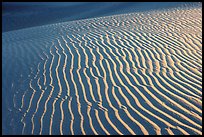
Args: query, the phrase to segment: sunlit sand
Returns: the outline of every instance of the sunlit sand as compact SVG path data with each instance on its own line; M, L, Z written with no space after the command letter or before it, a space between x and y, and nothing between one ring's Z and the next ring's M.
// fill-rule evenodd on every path
M2 34L3 92L3 134L13 134L72 135L181 135L202 135L202 6L188 6L159 10L146 11L115 15L57 23L4 32Z

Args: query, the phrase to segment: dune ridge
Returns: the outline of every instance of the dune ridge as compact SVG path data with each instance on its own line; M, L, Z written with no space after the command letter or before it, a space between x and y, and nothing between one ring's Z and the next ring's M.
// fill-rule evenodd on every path
M23 69L18 74L25 70L27 74L23 75L24 81L17 87L19 92L15 92L13 97L14 107L21 117L13 118L13 124L10 128L16 131L16 134L43 134L65 135L70 134L79 135L84 134L93 135L109 134L130 135L164 135L168 134L187 135L195 134L202 135L202 23L202 7L189 7L185 8L147 12L141 12L74 21L41 26L2 33L3 49L7 53L3 53L3 59L11 63L5 63L7 69L6 74L12 74L13 66L17 70ZM20 63L14 63L15 58ZM13 55L8 57L5 54ZM27 86L23 87L26 82Z

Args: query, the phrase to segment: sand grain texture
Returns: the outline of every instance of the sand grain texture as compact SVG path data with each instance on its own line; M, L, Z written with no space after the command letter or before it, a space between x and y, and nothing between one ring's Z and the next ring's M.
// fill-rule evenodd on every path
M90 135L95 134L101 135L105 134L136 135L163 135L170 134L183 135L202 134L202 23L202 7L189 7L167 10L159 10L118 15L66 22L22 29L8 32L2 33L3 51L3 70L5 77L4 86L9 95L5 96L5 99L12 98L13 101L5 104L8 108L6 118L8 122L3 127L3 129L10 127L6 132L14 134L40 134L67 135L72 134L77 135L86 134Z

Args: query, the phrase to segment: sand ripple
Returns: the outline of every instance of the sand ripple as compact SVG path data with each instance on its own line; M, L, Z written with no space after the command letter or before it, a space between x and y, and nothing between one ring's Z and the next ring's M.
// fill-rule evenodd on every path
M135 13L81 20L36 27L3 33L3 59L10 63L5 63L7 70L4 70L7 75L14 75L11 69L15 69L17 77L22 73L24 81L20 84L14 86L17 88L16 93L13 89L13 107L19 114L18 118L14 117L12 128L18 134L60 134L62 135L73 134L77 135L82 134L94 135L113 134L128 135L171 134L202 134L202 28L201 22L202 20L201 8L195 7L187 7L185 8L170 10Z

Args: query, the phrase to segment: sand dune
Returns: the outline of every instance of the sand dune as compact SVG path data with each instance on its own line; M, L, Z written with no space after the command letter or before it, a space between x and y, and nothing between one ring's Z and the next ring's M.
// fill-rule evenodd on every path
M77 20L81 19L94 18L103 16L107 16L134 12L138 12L170 8L180 7L188 5L192 6L193 5L198 7L199 3L191 2L150 2L148 3L142 2L88 2L39 2L41 3L35 2L20 2L22 3L14 2L3 2L2 5L3 12L2 25L2 31L4 32L36 26L58 23ZM91 26L94 27L96 26Z
M105 134L134 135L151 135L155 134L160 135L183 135L202 134L202 23L202 7L191 6L187 5L186 7L164 10L160 10L114 15L103 17L72 21L28 28L2 33L3 48L3 71L6 78L3 86L9 93L11 97L5 96L5 100L12 97L13 103L6 103L8 113L5 117L9 122L3 126L3 131L7 134L34 134L67 135L71 134L78 135L101 135Z

